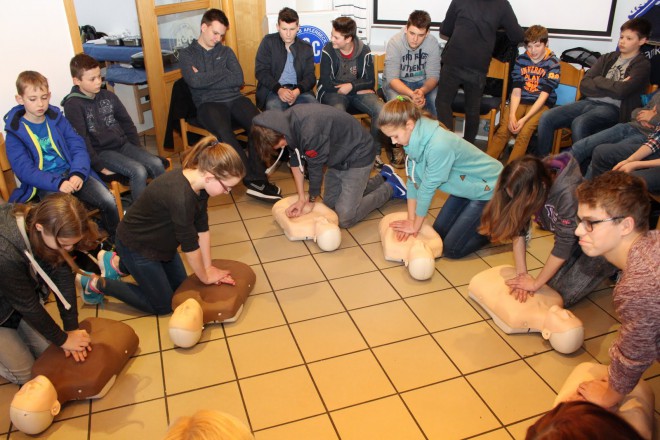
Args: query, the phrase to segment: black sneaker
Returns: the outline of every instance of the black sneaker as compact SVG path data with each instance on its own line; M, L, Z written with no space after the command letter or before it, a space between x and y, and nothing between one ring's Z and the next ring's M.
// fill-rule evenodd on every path
M282 199L281 193L281 189L277 186L271 183L266 180L255 180L257 181L245 182L244 183L247 189L247 194L252 197L261 200L274 203L281 199Z

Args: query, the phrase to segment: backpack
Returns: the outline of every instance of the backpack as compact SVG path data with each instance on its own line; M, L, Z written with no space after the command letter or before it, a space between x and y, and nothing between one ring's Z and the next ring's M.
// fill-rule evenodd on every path
M582 47L577 47L565 50L560 57L561 61L578 64L585 68L590 68L594 65L596 61L602 54L599 52L592 51Z

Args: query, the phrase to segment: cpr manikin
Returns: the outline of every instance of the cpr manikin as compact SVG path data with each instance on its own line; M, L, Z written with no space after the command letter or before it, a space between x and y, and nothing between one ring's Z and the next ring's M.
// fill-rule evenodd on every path
M522 303L515 299L505 281L516 276L515 267L505 265L492 268L475 275L470 282L468 289L469 296L477 302L492 317L494 322L507 334L516 333L541 332L544 339L549 340L551 346L560 353L569 354L581 347L584 339L584 328L582 322L569 311L563 308L563 300L558 293L546 285L528 297L526 301Z
M133 329L128 325L122 322L101 318L88 318L80 322L80 328L87 330L91 337L92 349L84 362L76 362L72 357L66 358L61 348L51 344L35 362L32 369L33 379L23 385L14 397L10 406L10 418L15 427L26 434L38 434L49 427L54 417L59 413L61 404L73 400L101 398L110 390L117 376L137 349L139 340Z
M307 205L301 216L295 217L287 217L285 210L299 199L297 196L290 196L282 199L273 205L272 212L274 219L283 230L288 239L293 241L300 240L314 240L323 251L334 251L341 245L341 232L338 225L338 217L336 213L322 203L317 201L313 205L311 209Z
M169 322L169 332L170 338L175 345L185 348L194 346L201 337L204 324L213 323L229 323L237 320L243 309L243 304L254 287L256 280L256 276L253 270L247 265L238 261L214 259L212 264L219 269L228 270L235 283L234 285L224 283L207 285L201 282L197 276L192 274L183 282L175 292L172 299L172 307L174 311Z
M408 217L406 212L397 212L385 216L379 223L379 230L385 259L389 261L402 262L407 266L410 274L415 280L426 280L431 278L435 270L435 259L442 255L443 245L442 240L438 234L430 225L424 224L421 228L416 237L410 236L404 241L399 241L396 236L396 232L389 226L392 221L404 220Z
M615 412L633 426L644 439L651 440L653 433L653 427L654 395L652 390L648 383L644 380L640 380L633 390L624 398L617 408ZM579 365L572 371L559 392L556 398L553 407L562 402L580 399L576 389L582 382L594 380L608 380L608 366L590 362L586 362Z

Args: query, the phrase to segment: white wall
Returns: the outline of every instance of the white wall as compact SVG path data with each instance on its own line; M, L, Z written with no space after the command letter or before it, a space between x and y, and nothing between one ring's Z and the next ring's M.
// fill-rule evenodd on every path
M139 25L136 8L135 0L114 0L110 1L88 0L75 0L75 7L79 26L88 25L93 25L98 32L103 32L109 35L120 35L124 34L133 35L140 35Z
M2 69L0 71L0 115L4 116L16 103L14 97L16 93L15 82L18 74L25 70L37 70L48 78L52 94L51 103L57 105L69 91L72 85L68 64L74 53L64 8L63 1L45 0L2 1L2 12L0 16L0 41L4 42L0 53Z

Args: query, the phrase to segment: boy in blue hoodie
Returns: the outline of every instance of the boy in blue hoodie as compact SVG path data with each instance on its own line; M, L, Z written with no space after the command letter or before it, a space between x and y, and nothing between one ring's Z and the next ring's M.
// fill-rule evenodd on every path
M534 25L525 30L524 43L527 50L517 57L512 74L512 80L513 88L509 105L504 110L499 127L487 149L487 154L498 159L512 135L516 138L513 149L508 159L508 163L524 155L531 137L536 130L541 116L544 112L553 106L557 98L555 90L559 84L560 74L559 60L547 46L548 38L548 31L544 26Z
M14 172L21 184L10 196L10 202L28 202L36 196L42 199L49 193L60 192L71 193L91 207L100 209L102 224L112 241L119 221L117 206L111 193L92 169L84 140L78 135L57 107L49 105L50 95L47 79L38 72L25 71L19 74L16 83L17 91L16 100L19 105L11 109L4 118L5 123L7 156Z

